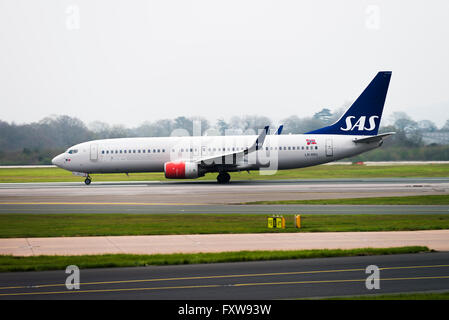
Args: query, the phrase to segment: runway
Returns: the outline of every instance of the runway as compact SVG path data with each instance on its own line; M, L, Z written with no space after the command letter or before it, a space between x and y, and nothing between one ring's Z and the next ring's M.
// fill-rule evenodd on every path
M112 203L133 203L185 205L224 204L237 204L245 202L268 200L297 200L366 197L401 196L437 194L449 194L449 178L390 178L388 179L337 179L315 180L277 180L255 181L234 181L229 184L221 185L214 182L204 181L175 182L169 181L159 182L93 182L90 186L86 186L82 183L34 183L0 184L0 204L13 203L35 203L39 202L50 203Z
M267 299L289 299L363 295L408 292L449 290L449 252L383 256L329 258L231 263L166 266L156 266L132 268L87 269L80 271L80 290L66 290L65 283L67 275L64 270L39 272L0 273L0 299L148 299L193 300L197 299L208 300L221 299L225 300L252 299L256 300ZM380 289L368 290L365 284L368 275L365 270L370 264L380 267Z
M449 289L449 252L437 252L428 254L276 261L134 268L92 269L81 270L81 290L67 291L64 285L67 274L62 271L15 273L0 273L0 299L243 299L290 299L301 298ZM34 214L53 213L128 213L151 214L161 213L270 214L411 214L449 214L449 206L419 206L271 205L239 205L243 202L266 200L289 200L444 194L449 193L449 178L399 178L395 179L337 179L313 180L236 181L228 185L218 185L214 182L94 182L89 186L79 183L0 184L0 213L30 213ZM224 235L198 235L180 236L182 241L198 251L204 251L206 245L218 251L218 244L226 244L241 251L243 246L280 243L317 248L333 244L338 245L336 235L341 243L352 243L358 247L386 246L383 242L389 235L363 233L361 241L355 241L354 235L339 233L327 240L324 233L316 234L258 234L255 239L231 241L215 238ZM145 246L145 242L139 241L140 247L127 236L121 244L113 236L94 243L112 245L115 253L161 248L173 243L171 236L161 236L161 245ZM31 238L22 243L20 239L3 239L7 250L20 249L19 255L36 255L46 248L42 239ZM368 291L365 286L366 265L377 264L381 269L381 290ZM416 234L390 233L395 247L410 243L424 244ZM51 244L50 249L62 249L72 251L66 244L72 238L66 238L61 242ZM447 245L445 230L435 232L442 235L437 238L432 234L429 239ZM84 250L93 249L77 236L75 247ZM291 240L284 238L289 236L313 238ZM270 236L284 239L269 239Z
M449 178L398 178L396 179L349 179L301 180L239 181L227 185L219 185L214 182L201 181L189 182L99 182L86 187L83 183L30 183L0 184L0 214L11 213L29 213L33 214L56 213L100 213L175 214L189 213L194 214L274 214L445 214L449 214L449 206L389 205L376 206L338 205L239 205L244 202L267 200L299 200L341 198L445 194L449 193Z
M282 214L395 214L449 214L449 205L336 205L232 205L208 204L200 205L152 204L104 203L22 203L4 203L0 204L0 214L9 214L13 213L28 214L104 214L115 213L138 214L259 214L263 215Z

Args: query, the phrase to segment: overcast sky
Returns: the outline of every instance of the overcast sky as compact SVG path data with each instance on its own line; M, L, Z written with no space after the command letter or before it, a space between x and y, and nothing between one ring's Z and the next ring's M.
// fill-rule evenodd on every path
M202 116L211 120L245 114L266 115L276 122L291 115L310 116L324 107L336 109L355 99L380 69L393 71L384 116L396 111L405 111L416 120L430 119L440 126L449 118L449 1L389 1L333 0L324 1L204 0L200 1L176 0L145 1L89 0L0 0L0 120L19 123L37 121L50 114L65 114L79 118L87 123L96 120L135 126L145 121L181 116Z

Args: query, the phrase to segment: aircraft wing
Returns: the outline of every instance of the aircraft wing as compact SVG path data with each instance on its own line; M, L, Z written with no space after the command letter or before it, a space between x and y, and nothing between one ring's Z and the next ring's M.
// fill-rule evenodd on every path
M201 167L205 168L218 167L237 167L237 159L241 160L248 154L258 150L262 148L266 136L268 132L269 126L265 126L264 130L262 132L251 146L243 150L238 151L229 153L225 153L221 155L216 155L206 158L196 160Z
M396 134L394 133L396 132L388 132L390 133L385 133L373 136L366 137L362 138L356 138L352 141L354 142L357 143L369 143L373 142L380 141L385 137Z

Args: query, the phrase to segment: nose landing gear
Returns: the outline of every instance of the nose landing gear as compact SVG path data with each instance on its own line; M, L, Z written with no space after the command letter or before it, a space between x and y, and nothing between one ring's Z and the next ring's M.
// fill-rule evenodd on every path
M87 176L84 182L85 182L86 185L90 185L91 181L91 177L89 176Z
M230 175L226 172L220 172L218 176L217 177L217 181L220 185L221 184L229 183L230 179Z

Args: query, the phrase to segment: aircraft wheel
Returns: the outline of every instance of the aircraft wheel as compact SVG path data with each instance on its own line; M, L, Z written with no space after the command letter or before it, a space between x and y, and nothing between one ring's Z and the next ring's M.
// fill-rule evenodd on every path
M228 183L229 183L230 179L230 177L229 173L225 172L220 173L217 177L217 182L221 184Z
M84 182L85 182L86 185L90 185L91 181L92 180L88 177L89 178L86 178Z

